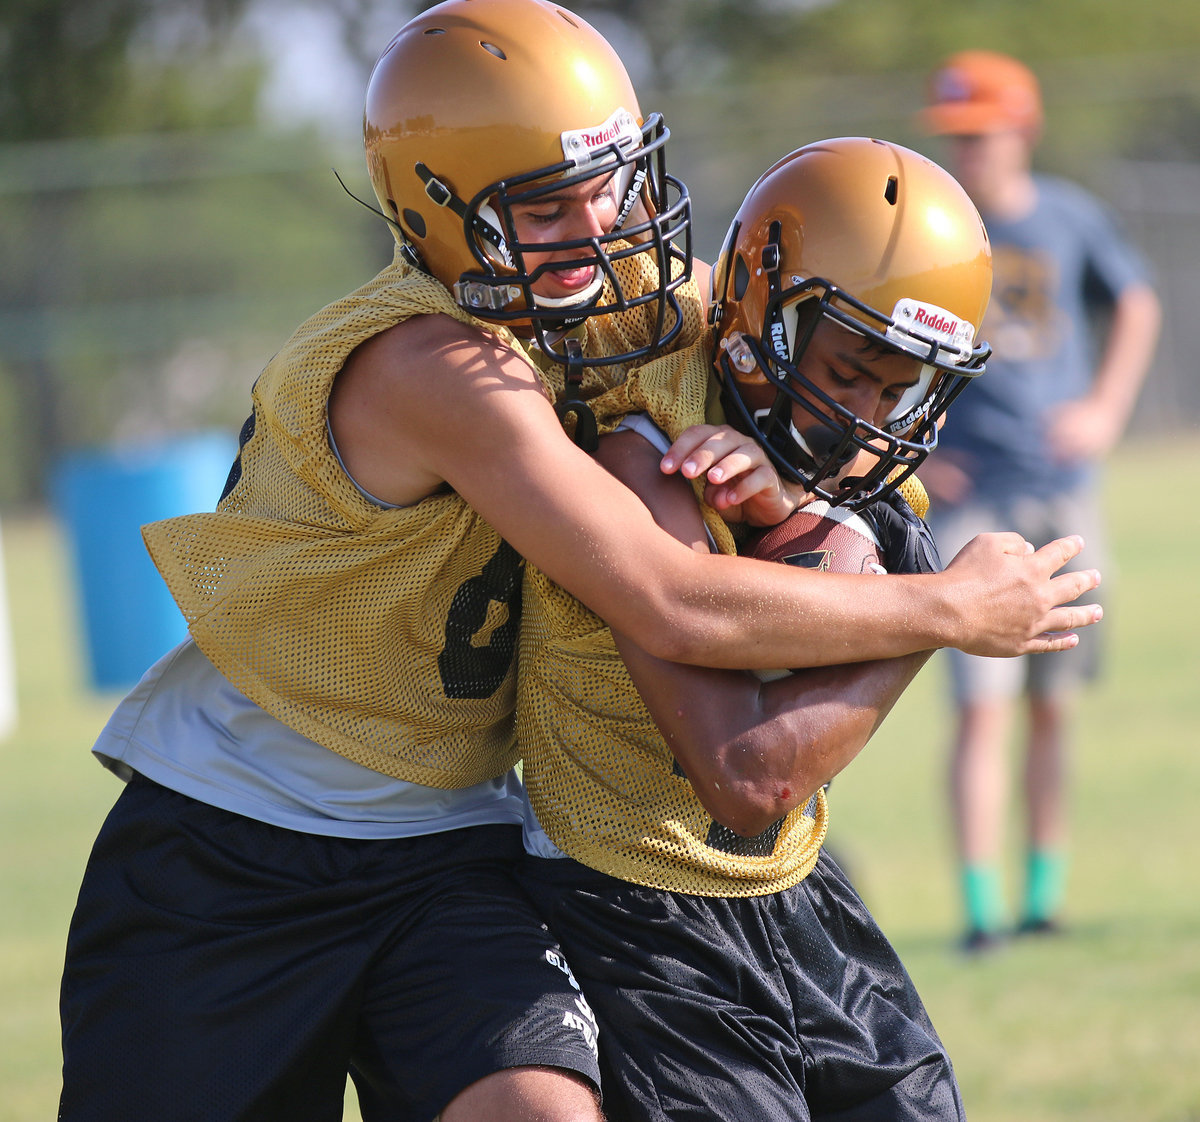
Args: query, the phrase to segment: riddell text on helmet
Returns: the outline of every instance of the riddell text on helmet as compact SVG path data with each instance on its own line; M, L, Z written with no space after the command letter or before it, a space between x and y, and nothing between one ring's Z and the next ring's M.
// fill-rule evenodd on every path
M941 314L935 314L923 307L918 307L914 315L914 321L932 331L952 337L957 334L959 327L957 320L949 319Z

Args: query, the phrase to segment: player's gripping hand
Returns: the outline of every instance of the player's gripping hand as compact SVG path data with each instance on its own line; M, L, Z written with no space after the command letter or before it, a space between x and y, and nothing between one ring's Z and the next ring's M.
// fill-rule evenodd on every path
M676 472L691 480L705 475L705 501L730 522L745 522L754 526L774 526L796 510L804 499L803 490L781 479L760 445L753 439L729 426L697 425L686 429L674 442L659 462L665 475Z
M1104 613L1097 604L1072 604L1078 597L1099 586L1102 575L1096 569L1059 573L1060 569L1083 550L1083 539L1076 535L1058 539L1035 551L1031 544L1014 532L982 533L966 545L947 566L942 579L948 579L951 597L960 619L961 633L953 645L969 653L999 657L1067 650L1078 644L1077 629L1099 622Z
M917 515L906 498L899 491L893 491L865 507L859 513L872 527L879 545L884 567L888 573L934 573L942 571L943 565L933 536L924 520Z

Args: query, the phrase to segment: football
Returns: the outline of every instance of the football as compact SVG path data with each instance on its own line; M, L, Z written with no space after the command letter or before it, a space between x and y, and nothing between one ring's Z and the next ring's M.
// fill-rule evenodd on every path
M761 532L747 542L741 552L748 556L821 571L856 574L863 573L885 573L877 541L871 527L860 515L840 507L831 507L823 500L814 500L794 513L782 522ZM789 670L760 670L755 672L760 681L769 682L789 675Z
M840 507L831 507L824 500L815 500L798 510L778 525L768 528L750 539L742 552L748 556L816 570L852 574L885 572L876 538L869 524L858 514Z

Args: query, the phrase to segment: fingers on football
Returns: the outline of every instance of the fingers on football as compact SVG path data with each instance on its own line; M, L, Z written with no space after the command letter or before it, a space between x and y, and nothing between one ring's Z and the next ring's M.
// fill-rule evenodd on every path
M762 464L750 470L745 469L750 466L748 461L737 471L727 471L715 493L719 495L722 503L732 505L744 503L757 496L764 493L772 497L778 496L780 490L777 477L770 465ZM738 461L739 457L727 457L730 464ZM722 461L722 467L725 467L726 461Z
M722 431L711 437L699 448L690 455L684 467L684 474L692 478L706 472L710 481L717 484L728 484L736 481L739 477L763 470L766 460L760 446L739 434ZM774 479L773 472L767 472Z
M679 470L690 478L697 477L709 468L719 457L723 448L728 448L728 433L733 431L721 426L697 425L686 429L672 444L662 458L663 471Z

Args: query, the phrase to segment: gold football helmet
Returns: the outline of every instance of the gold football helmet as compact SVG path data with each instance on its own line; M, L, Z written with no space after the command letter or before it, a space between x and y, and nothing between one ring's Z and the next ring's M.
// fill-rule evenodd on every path
M398 32L375 65L366 94L364 138L369 171L378 201L410 259L449 287L462 307L480 318L536 328L542 347L555 354L545 334L565 331L590 315L608 314L658 300L658 335L639 351L587 362L598 365L635 358L674 337L682 321L673 293L691 274L690 202L683 184L666 174L663 147L669 133L658 114L643 118L625 68L607 41L582 19L550 0L448 0L415 17ZM557 242L521 243L509 208L604 175L616 178L617 226L604 236ZM550 265L526 266L527 254L559 251L552 268L596 266L594 282L584 291L556 301L534 294L533 286ZM657 291L625 292L615 263L645 253L657 269Z
M936 445L938 421L968 381L982 372L990 348L974 339L991 295L991 247L980 216L963 189L947 172L919 154L892 143L866 138L838 138L804 146L775 163L751 188L733 220L712 274L713 298L710 315L717 328L714 359L730 421L758 435L780 473L828 501L858 507L878 498L910 474ZM800 372L805 349L823 316L885 347L917 359L922 363L918 384L908 389L880 427L841 406ZM772 408L754 410L743 398L744 387L769 383L776 390ZM834 478L863 450L878 461L868 472L838 481ZM794 406L807 412L812 424L796 425Z

